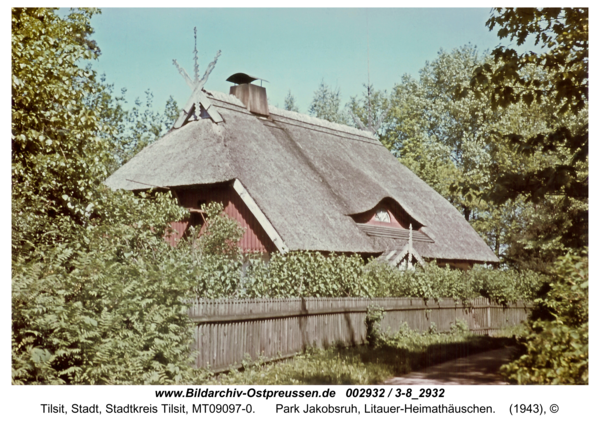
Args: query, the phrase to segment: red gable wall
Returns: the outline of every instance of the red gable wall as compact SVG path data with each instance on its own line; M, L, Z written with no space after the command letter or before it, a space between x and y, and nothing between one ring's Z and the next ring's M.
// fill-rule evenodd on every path
M236 220L245 231L243 236L238 244L243 252L265 252L269 253L277 251L276 247L267 235L253 215L232 187L227 184L219 184L221 185L201 186L193 188L177 190L177 195L180 201L180 205L186 208L200 208L199 202L204 201L208 203L213 201L222 203L224 206L224 213L230 217ZM171 223L171 227L179 233L165 238L173 247L184 233L190 223L188 221Z

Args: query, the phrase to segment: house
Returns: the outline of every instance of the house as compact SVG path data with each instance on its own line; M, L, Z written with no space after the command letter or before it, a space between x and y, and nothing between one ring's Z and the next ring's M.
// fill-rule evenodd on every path
M232 86L230 94L207 91L191 84L194 94L169 133L143 150L105 181L111 189L144 190L154 187L168 188L174 192L182 205L191 211L191 220L171 224L178 234L168 240L174 244L190 224L202 224L201 207L205 202L218 201L225 205L225 213L237 220L246 231L239 245L246 251L257 251L265 254L302 250L359 254L365 257L377 256L396 266L411 260L422 262L432 261L465 269L476 263L497 263L498 259L465 219L453 206L396 159L372 133L273 107L267 103L266 88L251 83L256 79L243 74L237 74L229 78L239 85Z

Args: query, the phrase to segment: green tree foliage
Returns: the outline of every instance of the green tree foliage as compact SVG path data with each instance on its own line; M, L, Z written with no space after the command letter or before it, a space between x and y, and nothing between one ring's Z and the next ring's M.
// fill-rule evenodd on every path
M241 279L244 261L238 243L244 232L237 222L223 213L223 204L212 202L203 207L204 211L205 224L201 227L192 229L190 236L180 241L177 247L183 253L178 260L196 296L207 298L240 297L242 288Z
M113 172L129 160L145 147L160 138L171 128L179 113L177 103L172 97L167 100L162 114L153 109L153 95L149 88L145 93L145 103L138 98L135 99L133 107L129 108L125 97L127 92L126 88L122 88L119 95L114 94L114 84L106 84L106 78L103 74L99 80L99 89L92 93L87 93L84 103L87 108L97 111L104 127L110 129L110 133L102 133L98 135L102 138L112 142L113 164L106 167L109 174Z
M494 93L490 98L493 106L503 107L509 104L518 102L522 97L528 104L534 101L541 102L543 97L551 97L554 103L562 105L559 114L569 110L576 115L585 109L588 99L589 21L589 12L587 8L496 8L492 16L486 24L490 30L499 27L497 35L501 38L508 38L512 41L516 40L518 45L522 45L529 36L535 37L535 44L543 48L543 53L528 52L519 55L514 49L500 46L492 52L495 62L503 65L496 69L485 67L475 74L475 83L489 84L494 87ZM523 78L519 71L533 63L547 71L549 77L544 80ZM514 87L507 86L514 82Z
M405 74L401 83L396 85L394 90L392 115L393 126L386 141L404 164L413 170L441 194L448 199L462 212L466 219L470 220L475 203L472 199L487 187L487 176L482 170L489 169L492 161L491 154L488 147L489 141L490 124L497 120L484 101L478 101L472 95L468 98L458 98L453 95L456 86L467 85L474 68L482 61L475 47L468 45L448 52L440 51L436 60L427 63L420 73L419 82ZM469 179L476 188L464 195L451 191L451 185Z
M584 202L547 196L534 205L526 201L525 193L498 205L488 195L497 191L496 180L509 171L523 175L554 166L569 160L569 152L564 149L552 151L537 151L524 157L506 137L512 133L526 138L541 133L551 133L559 122L574 128L579 125L578 119L568 112L558 122L554 116L558 107L549 101L529 104L521 102L494 110L488 98L474 93L470 88L473 71L486 66L495 67L492 57L479 55L475 47L469 45L447 52L441 51L435 60L426 64L421 71L419 81L405 75L401 83L396 85L391 100L393 104L383 141L399 159L439 193L453 203L502 260L513 267L547 271L547 264L564 252L565 236L571 233L576 225L576 216L587 207ZM524 74L544 79L544 70L533 65L521 71Z
M289 111L298 112L299 112L299 109L296 103L295 97L292 94L289 90L284 100L284 109Z
M332 122L342 124L347 124L347 119L342 110L340 110L341 100L340 89L331 89L323 80L317 89L314 93L313 98L309 107L309 115Z
M23 252L35 240L37 244L48 245L59 242L71 234L72 229L88 225L95 219L114 219L112 210L108 205L114 195L103 188L101 183L108 175L107 165L114 162L115 147L111 140L124 131L116 125L127 113L121 108L111 108L110 93L105 91L106 85L98 81L95 74L89 67L83 68L79 65L82 61L96 58L100 51L94 42L88 39L93 31L88 22L94 11L77 11L62 20L50 9L14 9L12 17L12 166L13 222L13 252Z
M235 259L239 258L241 253L238 243L242 238L244 231L234 219L223 214L223 204L212 202L205 206L206 220L206 224L202 228L202 236L199 242L201 253L205 255L217 255Z
M136 196L131 193L113 192L102 184L114 159L115 151L111 138L121 131L115 124L123 110L106 110L98 105L110 103L105 87L90 68L81 67L80 63L97 57L100 51L90 37L93 32L89 21L95 10L76 10L62 19L51 9L12 9L12 354L14 383L43 384L53 383L130 384L176 382L189 372L191 334L185 306L191 288L174 257L178 251L168 248L162 238L168 222L182 219L185 213L168 194L152 193Z
M144 103L137 97L133 106L127 113L125 121L128 127L120 135L120 139L116 139L122 150L120 161L121 165L126 162L144 148L164 135L172 126L179 115L177 103L172 96L166 101L163 112L158 112L153 109L153 94L149 89L145 92L146 98Z
M82 225L89 221L94 205L93 193L101 180L106 177L102 164L109 153L103 151L96 133L102 129L94 112L82 106L86 94L96 90L91 71L77 66L78 61L95 58L100 51L88 37L92 32L89 22L92 11L74 13L65 19L58 18L51 10L14 9L12 15L12 171L13 211L19 216L13 223L13 248L20 252L34 241L49 244L60 241L74 225ZM16 228L14 223L23 224ZM90 156L97 159L90 162Z
M386 119L388 115L391 105L386 91L375 90L372 85L364 85L366 90L361 97L353 96L347 106L350 114L357 128L369 131L378 136L383 141L387 140L386 134L388 127L390 121Z
M589 276L587 250L583 251L584 256L568 254L557 261L553 271L554 282L550 284L551 289L545 297L537 300L540 308L546 317L529 323L530 333L524 341L524 353L515 361L503 367L504 374L512 381L518 384L588 384L589 380L589 287Z
M453 204L484 238L499 257L503 252L502 247L507 244L507 238L524 212L516 206L520 199L501 208L489 204L481 199L491 187L492 173L504 162L510 163L511 152L495 144L492 133L510 124L507 119L491 109L485 99L478 99L472 94L460 97L455 95L456 87L468 87L471 75L475 68L486 61L486 57L480 57L475 47L468 45L448 52L440 51L436 60L427 63L421 71L419 81L405 75L400 83L395 86L391 101L393 105L390 114L388 128L382 140L399 159L439 193ZM464 193L452 189L467 182L471 189ZM518 110L511 118L523 116Z
M523 135L518 132L503 134L521 156L530 156L542 152L555 152L566 157L564 160L524 172L519 169L505 169L496 176L494 189L489 192L488 198L498 204L522 195L528 200L538 203L549 195L560 196L563 212L571 212L567 224L568 230L562 234L562 242L568 247L580 248L587 245L588 215L586 204L588 196L588 68L589 56L588 34L589 28L587 8L498 9L486 23L490 31L499 26L498 37L517 41L517 45L522 45L529 36L534 37L534 42L542 49L542 53L530 52L519 54L512 48L498 47L491 53L495 63L482 65L475 70L471 84L476 93L487 98L495 111L518 103L543 105L548 103L553 105L552 116L553 124L551 128ZM543 70L537 73L523 72L532 67Z

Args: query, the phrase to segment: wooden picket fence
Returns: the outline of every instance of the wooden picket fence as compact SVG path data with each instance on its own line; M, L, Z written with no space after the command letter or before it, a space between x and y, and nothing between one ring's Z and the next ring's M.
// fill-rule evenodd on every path
M197 353L196 366L217 371L240 365L246 357L255 360L259 357L269 359L289 357L309 346L326 347L336 343L347 345L364 343L366 339L365 317L369 306L376 305L384 309L385 315L380 327L389 334L396 332L405 321L412 330L427 331L434 322L438 331L449 331L452 324L460 320L465 321L471 331L481 334L489 334L504 327L516 325L527 319L528 311L531 305L519 302L504 306L495 304L484 298L477 298L468 302L468 307L452 299L426 300L418 298L294 298L290 299L235 299L215 300L199 299L191 302L189 316L195 324L195 349Z

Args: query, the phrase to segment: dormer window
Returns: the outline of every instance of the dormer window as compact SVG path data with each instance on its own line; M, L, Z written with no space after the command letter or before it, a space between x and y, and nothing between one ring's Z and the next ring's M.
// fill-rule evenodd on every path
M376 221L388 223L392 222L389 214L387 210L383 208L379 208L376 212L375 217L374 217Z
M384 198L384 199L371 209L357 214L353 214L352 217L357 224L365 224L377 226L381 228L402 228L408 230L412 223L413 231L419 231L422 226L422 224L412 217L393 199Z

